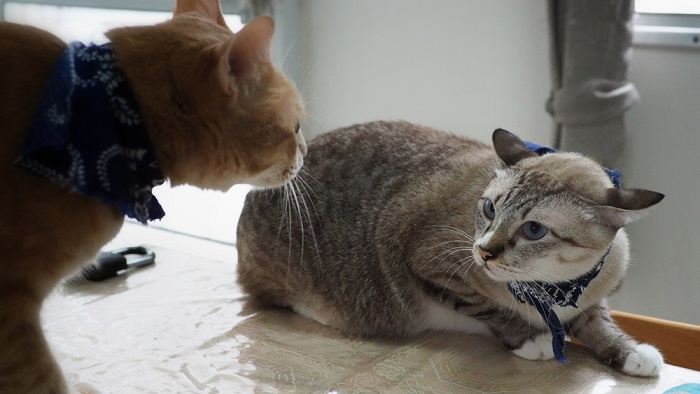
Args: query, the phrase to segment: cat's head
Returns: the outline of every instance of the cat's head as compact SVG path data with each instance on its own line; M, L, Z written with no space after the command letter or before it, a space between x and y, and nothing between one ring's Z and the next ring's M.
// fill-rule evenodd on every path
M553 153L540 156L530 151L518 137L500 128L493 133L493 142L496 153L505 164L486 188L476 207L475 218L475 242L472 250L476 263L481 266L489 277L497 281L528 280L555 282L571 280L591 270L608 249L618 230L625 225L641 217L645 210L663 199L663 194L641 189L615 189L603 166L577 153Z
M253 19L235 34L226 26L218 0L177 0L173 20L143 31L142 35L154 52L165 53L167 60L158 78L163 86L149 86L144 94L161 94L151 100L154 112L159 114L160 136L155 149L166 153L158 156L165 174L173 184L190 184L205 188L225 190L236 184L245 183L262 187L275 187L283 185L294 177L302 167L307 145L300 130L300 123L304 114L302 102L295 85L271 62L271 42L274 31L274 20L267 15ZM142 84L156 84L145 80ZM159 67L155 61L150 67Z

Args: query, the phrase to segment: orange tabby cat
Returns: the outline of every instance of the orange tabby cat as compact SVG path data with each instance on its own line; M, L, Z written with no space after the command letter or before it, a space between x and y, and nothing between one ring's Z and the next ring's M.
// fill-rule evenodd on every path
M217 0L178 1L172 21L153 26L119 28L108 32L118 68L125 76L136 100L162 174L174 185L189 184L205 188L226 190L238 182L267 187L281 185L295 177L307 148L297 127L303 110L296 89L270 62L269 48L274 26L271 17L261 17L252 21L236 34L226 28ZM0 217L0 393L53 393L66 391L64 380L46 344L39 321L39 311L44 298L62 277L95 255L101 247L117 234L123 222L123 215L117 207L56 185L47 179L27 172L14 164L20 153L47 81L57 60L67 46L57 38L41 29L0 22Z

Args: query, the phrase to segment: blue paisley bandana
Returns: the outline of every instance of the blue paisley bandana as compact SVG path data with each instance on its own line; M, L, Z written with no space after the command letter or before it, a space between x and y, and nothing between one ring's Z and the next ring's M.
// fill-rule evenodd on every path
M125 77L117 67L115 55L110 44L87 46L81 43L71 43L59 58L47 83L36 113L16 165L34 174L45 177L57 184L79 193L97 198L108 204L115 204L124 215L144 223L164 217L164 211L152 193L152 188L163 183L164 178L160 170L137 104Z
M554 356L560 363L565 364L567 360L564 354L565 346L565 331L552 307L557 306L566 307L568 306L578 308L577 302L585 289L600 272L605 261L610 252L610 246L591 271L571 281L552 284L553 283L532 281L526 282L508 282L507 287L511 294L521 303L526 302L535 308L545 321L552 335L552 345ZM538 145L528 141L524 141L528 149L540 155L558 152L554 149ZM616 169L605 169L615 187L621 188L621 172Z
M545 321L552 335L552 346L555 357L560 363L565 364L567 360L564 354L565 346L565 331L552 307L557 306L565 307L569 306L578 308L578 299L592 280L596 278L610 252L610 247L608 249L591 271L571 281L553 284L546 282L507 282L508 289L515 298L522 303L526 302L535 308Z

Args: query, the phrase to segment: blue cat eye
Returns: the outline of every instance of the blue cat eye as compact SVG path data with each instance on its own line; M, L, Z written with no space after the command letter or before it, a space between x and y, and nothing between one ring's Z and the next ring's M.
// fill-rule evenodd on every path
M538 240L544 237L548 231L547 227L540 223L535 221L529 221L524 223L522 227L522 232L525 237L530 240Z
M483 212L486 217L492 221L495 217L495 208L492 201L488 198L486 198L483 205Z

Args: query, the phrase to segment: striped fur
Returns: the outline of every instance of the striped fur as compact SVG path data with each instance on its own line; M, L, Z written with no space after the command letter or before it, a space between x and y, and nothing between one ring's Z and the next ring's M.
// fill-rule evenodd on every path
M605 215L622 215L602 208L611 184L601 166L580 155L564 153L518 159L518 151L508 153L508 168L491 147L475 141L404 122L377 122L355 125L322 135L310 143L304 174L287 189L250 192L238 226L239 282L254 299L268 305L288 307L351 336L405 337L429 329L448 329L482 334L482 326L516 354L529 358L546 358L547 352L538 348L548 333L535 309L515 301L506 288L506 279L568 280L590 270L610 245L612 249L602 271L580 299L580 308L554 308L562 321L570 325L572 333L588 343L598 359L621 370L637 345L610 322L604 299L622 281L628 260L627 236ZM539 220L554 230L535 243L522 239L517 229L527 220ZM485 197L495 202L496 216L493 222L482 214ZM480 246L500 256L491 262L488 270L477 252ZM581 318L583 312L594 314L597 324L587 325ZM648 375L648 367L627 372Z

